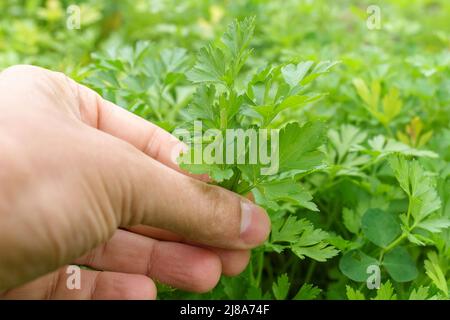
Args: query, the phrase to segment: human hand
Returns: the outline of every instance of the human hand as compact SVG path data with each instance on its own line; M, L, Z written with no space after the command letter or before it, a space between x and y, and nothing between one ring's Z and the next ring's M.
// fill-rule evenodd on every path
M231 276L240 273L248 263L250 249L264 242L270 231L270 221L265 211L247 200L227 190L207 184L181 172L174 159L183 145L168 133L154 125L101 98L93 91L73 81L62 74L31 66L14 66L0 72L0 290L6 290L0 297L34 299L52 298L65 299L156 298L156 288L152 279L186 290L198 292L208 291L216 285L221 273ZM72 263L83 264L102 271L81 270L81 290L69 290L66 286L66 266Z

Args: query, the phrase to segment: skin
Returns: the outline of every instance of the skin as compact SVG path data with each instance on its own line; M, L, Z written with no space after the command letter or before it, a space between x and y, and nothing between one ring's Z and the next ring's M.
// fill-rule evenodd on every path
M14 66L0 72L0 299L154 299L157 293L153 279L187 291L202 292L211 290L217 283L221 274L236 275L243 271L249 260L249 250L263 243L270 232L270 221L265 211L248 200L231 192L204 182L207 177L193 177L182 172L175 163L176 155L185 147L170 134L150 123L103 99L93 91L75 82L62 74L31 66ZM81 290L67 290L67 266L71 264L80 264L89 266L99 271L81 270Z

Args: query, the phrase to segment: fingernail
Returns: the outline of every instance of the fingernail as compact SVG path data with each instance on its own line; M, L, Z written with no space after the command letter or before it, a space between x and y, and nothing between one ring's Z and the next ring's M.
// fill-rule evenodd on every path
M270 232L270 220L265 210L260 207L255 205L249 201L243 200L241 202L241 215L240 236L243 241L248 244L256 246L263 243L267 238Z

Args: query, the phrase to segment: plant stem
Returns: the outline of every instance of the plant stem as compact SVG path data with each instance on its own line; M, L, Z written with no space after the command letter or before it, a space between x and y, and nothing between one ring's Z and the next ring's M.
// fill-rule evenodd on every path
M392 138L394 138L394 135L392 130L389 126L389 124L384 124L385 127L387 131L389 136Z
M256 281L258 287L260 286L262 275L263 270L264 266L264 251L261 249L257 256L258 267Z
M305 277L305 283L309 283L309 281L310 281L315 269L316 265L316 261L312 261L308 268L307 273Z
M255 287L256 284L256 280L254 274L253 261L250 261L249 266L249 273L251 278L250 281Z
M398 238L393 241L385 248L380 252L379 260L380 264L382 260L385 253L389 252L391 250L396 246L404 239L407 237L407 233L403 232ZM407 213L406 222L408 231L406 232L411 232L415 227L415 223L413 226L409 226L409 221L411 213L412 203L411 196L409 196L409 200Z
M238 172L235 174L231 188L231 191L236 191L241 176L241 172L239 169Z
M245 195L246 194L256 187L262 180L258 180L256 181L243 190L236 190L236 192L242 195Z
M407 225L409 228L409 221L411 213L412 203L411 196L409 196L408 208L407 213L407 217L406 219Z
M407 237L407 235L406 233L402 233L398 238L393 241L385 248L380 252L379 260L380 264L382 260L385 253L389 252L391 250L395 247L402 241Z

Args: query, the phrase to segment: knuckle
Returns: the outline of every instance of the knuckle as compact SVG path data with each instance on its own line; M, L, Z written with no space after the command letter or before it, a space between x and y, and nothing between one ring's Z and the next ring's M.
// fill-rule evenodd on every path
M70 79L64 74L60 72L57 72L31 65L14 65L3 70L0 74L0 80L10 83L16 83L21 85L22 90L30 90L34 93L38 93L49 97L53 97L60 101L63 97L62 101L66 101L68 97L74 96L73 90Z
M20 81L20 83L27 85L38 85L43 82L48 82L49 79L52 79L54 72L43 68L31 65L15 65L9 67L5 69L0 73L0 77L4 79L11 80Z
M31 73L42 72L50 72L45 69L36 66L24 64L20 64L16 65L10 66L4 69L1 73L2 76L19 75L27 75Z
M203 293L207 292L213 289L219 282L222 271L222 265L218 256L211 255L206 259L200 260L201 267L193 268L188 276L189 276L189 279L192 279L193 288L192 288L194 292Z
M71 81L64 73L50 70L36 66L23 64L9 66L0 73L0 78L10 82L14 81L21 84L25 87L38 89L38 90L51 96L58 95L59 98L62 95L74 95L73 88Z

